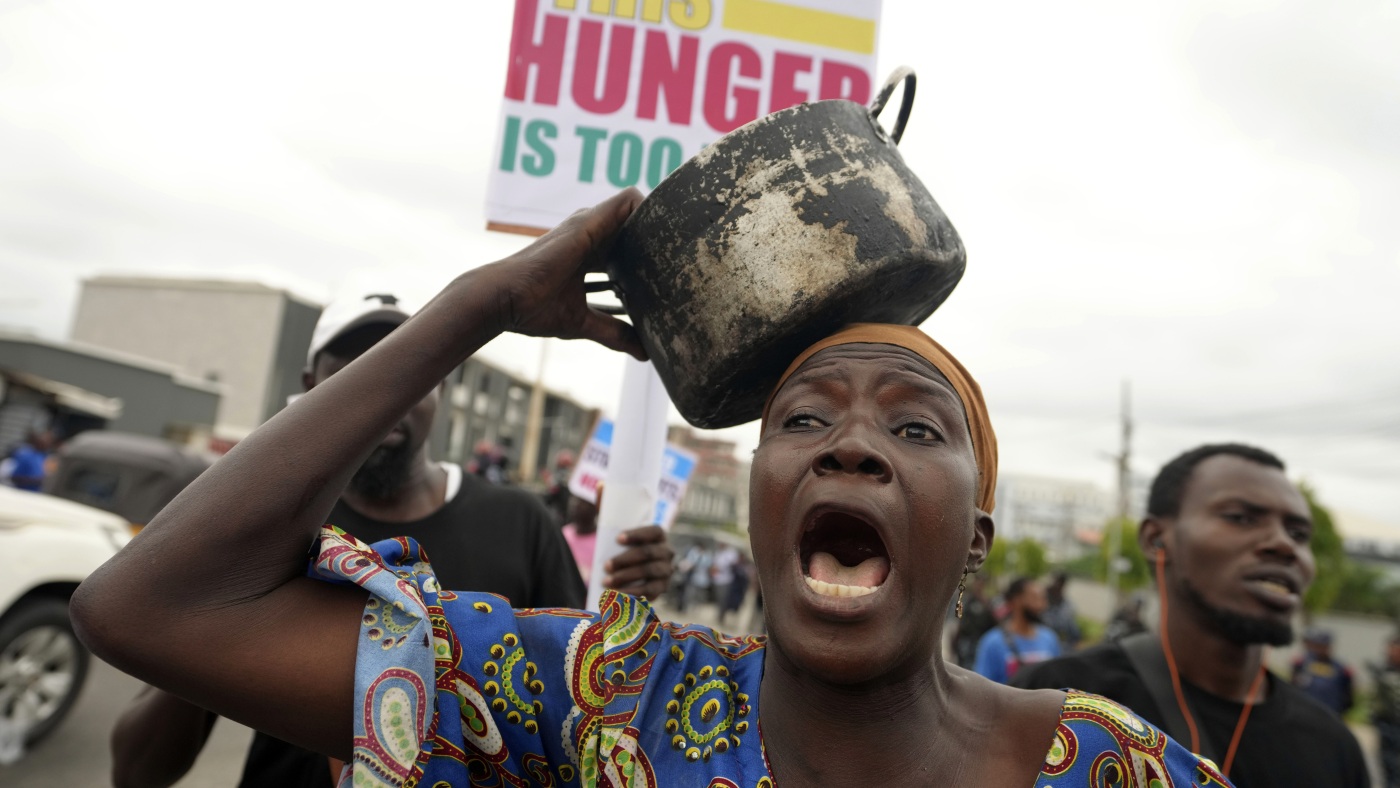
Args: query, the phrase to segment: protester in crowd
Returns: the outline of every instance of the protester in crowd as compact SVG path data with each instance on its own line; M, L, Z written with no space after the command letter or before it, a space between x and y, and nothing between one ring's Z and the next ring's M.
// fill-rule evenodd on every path
M1057 634L1062 652L1070 652L1076 650L1083 637L1077 618L1077 612L1065 593L1069 575L1063 572L1056 572L1046 588L1047 606L1041 617L1042 622Z
M693 557L686 573L685 597L681 611L685 610L696 604L708 604L711 600L711 590L713 583L713 571L714 550L710 545L697 544L687 554L688 559Z
M563 527L563 533L585 584L590 581L596 548L598 508L594 503L579 497L570 495L567 512L567 523Z
M57 441L54 432L48 428L31 432L23 443L19 444L8 456L6 466L7 483L16 488L36 492L41 491L48 469L48 461Z
M508 459L505 449L492 441L483 439L476 444L472 457L466 464L467 472L484 479L495 485L503 485L509 483L508 472Z
M691 594L690 587L690 578L700 565L706 553L705 547L700 542L692 542L676 560L671 581L671 593L672 605L678 612L682 613L686 611Z
M465 465L467 473L484 478L489 467L493 464L495 455L500 451L491 440L481 439L474 445L472 455Z
M1331 653L1332 643L1332 633L1325 629L1313 627L1306 631L1303 638L1304 653L1294 661L1292 667L1291 682L1311 697L1340 716L1344 715L1354 704L1352 669L1334 658Z
M492 462L485 470L485 478L494 485L505 485L510 483L509 466L509 458L504 450L499 450L492 458Z
M446 374L502 330L594 340L642 355L631 326L586 307L584 277L641 197L633 189L573 217L512 258L465 273L383 342L241 442L78 590L70 606L77 630L99 657L221 713L350 762L349 784L805 785L934 784L994 786L1222 785L1213 768L1114 703L1072 692L1014 690L946 665L939 656L943 615L965 574L979 569L992 542L997 447L981 392L964 368L928 337L910 326L854 326L810 347L783 373L765 410L751 480L752 544L767 602L768 639L723 637L706 628L662 625L644 600L610 591L598 612L512 610L495 596L444 591L416 542L382 541L377 550L323 526L343 485L385 432ZM325 583L306 577L306 545L320 535L311 571Z
M992 602L987 592L988 582L986 575L974 574L969 580L955 605L956 627L952 649L956 664L968 669L975 669L977 649L983 635L998 624Z
M979 641L973 667L977 673L995 682L1006 683L1024 666L1056 657L1060 652L1060 642L1053 630L1041 623L1047 604L1045 588L1033 578L1020 577L1010 581L1004 595L1007 612L1000 625L985 632Z
M1370 784L1360 747L1337 716L1323 712L1309 696L1264 669L1264 647L1286 645L1293 639L1292 620L1316 571L1310 544L1313 527L1308 503L1286 477L1283 462L1266 451L1237 443L1196 447L1165 464L1151 485L1147 515L1139 527L1139 545L1156 572L1162 624L1155 635L1139 635L1039 665L1018 674L1015 685L1027 687L1075 687L1119 701L1216 763L1239 788L1263 788L1331 786L1357 788Z
M1105 627L1103 639L1107 642L1116 642L1131 636L1149 631L1143 620L1143 612L1146 602L1145 597L1140 593L1134 593L1114 613Z
M736 548L734 564L731 569L732 580L725 588L723 594L719 599L719 606L718 623L721 627L725 626L725 620L729 613L737 612L743 605L751 582L752 565L744 554Z
M448 587L500 594L519 607L582 607L586 592L561 530L536 496L515 488L495 486L480 477L463 474L459 465L430 461L427 438L434 421L442 388L438 385L407 410L351 476L326 520L364 540L375 541L401 536L413 537L442 567L438 580ZM204 744L217 717L164 691L149 689L138 696L119 721L112 735L113 781L120 788L171 785L190 769ZM393 332L410 317L394 297L382 295L328 305L315 329L303 381L308 392L323 384ZM249 751L240 785L244 788L267 786L331 786L332 768L323 756L259 732ZM670 572L670 553L659 527L630 530L625 537L632 548L613 560L613 586L643 595L663 592ZM352 404L337 422L356 423Z
M1378 734L1385 788L1400 788L1400 634L1394 634L1386 644L1385 663L1371 666L1374 683L1374 692L1371 711L1371 720Z
M543 472L543 480L545 487L543 497L547 507L554 513L561 523L569 523L569 506L573 496L569 490L569 482L575 462L574 452L567 450L561 450L556 453L552 467Z
M722 620L722 609L728 596L729 589L735 580L735 569L740 560L739 550L731 544L723 543L716 546L710 572L711 576L711 599L721 611Z

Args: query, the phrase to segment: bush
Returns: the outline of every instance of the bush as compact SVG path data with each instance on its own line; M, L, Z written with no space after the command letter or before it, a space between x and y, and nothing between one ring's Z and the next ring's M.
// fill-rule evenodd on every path
M1041 577L1049 570L1049 563L1043 546L1031 539L995 540L981 571L994 578L1009 576Z
M1152 577L1146 560L1138 544L1137 536L1138 530L1136 523L1125 519L1115 519L1106 524L1104 535L1097 558L1094 577L1101 582L1107 582L1111 545L1109 529L1118 528L1120 542L1118 555L1127 562L1127 570L1119 572L1118 581L1119 589L1129 591L1145 587L1151 582Z

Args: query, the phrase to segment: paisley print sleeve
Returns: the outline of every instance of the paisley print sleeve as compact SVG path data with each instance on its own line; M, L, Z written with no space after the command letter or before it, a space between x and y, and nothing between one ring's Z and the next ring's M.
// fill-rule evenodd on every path
M563 609L512 610L502 597L442 590L417 543L405 538L376 543L372 548L328 526L311 574L329 582L354 583L368 591L356 655L354 755L341 777L341 788L507 786L655 788L672 784L772 788L752 703L762 678L762 637L731 638L701 627L677 627L661 623L645 600L605 591L597 614Z
M1229 788L1230 784L1213 763L1194 754L1128 709L1103 697L1069 690L1062 708L1060 722L1036 788L1084 788L1089 785L1110 788Z
M586 639L582 634L599 621L597 615L571 610L512 610L506 600L495 595L458 593L438 588L432 569L416 542L405 538L379 542L371 547L328 525L311 571L318 579L358 585L369 592L360 629L356 663L354 753L341 777L341 786L525 785L575 784L579 760L568 729L579 715L569 686L598 683L568 666L566 655L576 652Z

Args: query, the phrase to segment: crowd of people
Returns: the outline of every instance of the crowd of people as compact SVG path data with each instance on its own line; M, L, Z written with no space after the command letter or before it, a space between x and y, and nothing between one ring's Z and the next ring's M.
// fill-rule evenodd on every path
M996 438L976 379L947 351L915 327L857 324L818 342L793 359L766 403L751 479L751 555L724 540L688 542L678 554L661 528L644 524L618 536L624 551L604 564L599 612L582 611L598 545L598 504L567 493L573 456L561 453L543 477L544 496L508 484L506 452L482 442L466 467L431 460L427 441L448 372L500 331L586 339L641 356L631 326L587 308L582 277L595 245L614 234L640 198L630 191L572 218L519 255L462 276L414 317L385 295L326 309L305 357L304 396L204 474L77 592L71 607L76 626L96 654L147 683L112 731L113 782L119 786L172 786L190 769L221 715L256 728L239 786L531 784L756 786L822 784L1369 786L1363 752L1341 718L1355 704L1354 671L1331 655L1331 633L1310 628L1288 678L1267 671L1266 649L1292 643L1294 619L1315 572L1310 509L1276 455L1241 443L1196 446L1167 463L1154 478L1138 537L1157 586L1155 621L1142 595L1128 599L1092 644L1067 593L1068 575L1011 578L999 591L981 570L995 535ZM1400 637L1370 675L1387 785L1400 785ZM666 594L677 614L713 603L721 628L753 590L767 636L661 622L651 603ZM4 466L10 483L35 490L52 437L37 433Z

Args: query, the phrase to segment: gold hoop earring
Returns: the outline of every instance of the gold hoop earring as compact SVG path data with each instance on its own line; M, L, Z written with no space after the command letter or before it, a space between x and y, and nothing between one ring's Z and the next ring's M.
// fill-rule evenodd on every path
M957 619L962 619L964 610L963 598L966 588L967 570L965 569L958 587L958 594L955 611Z

